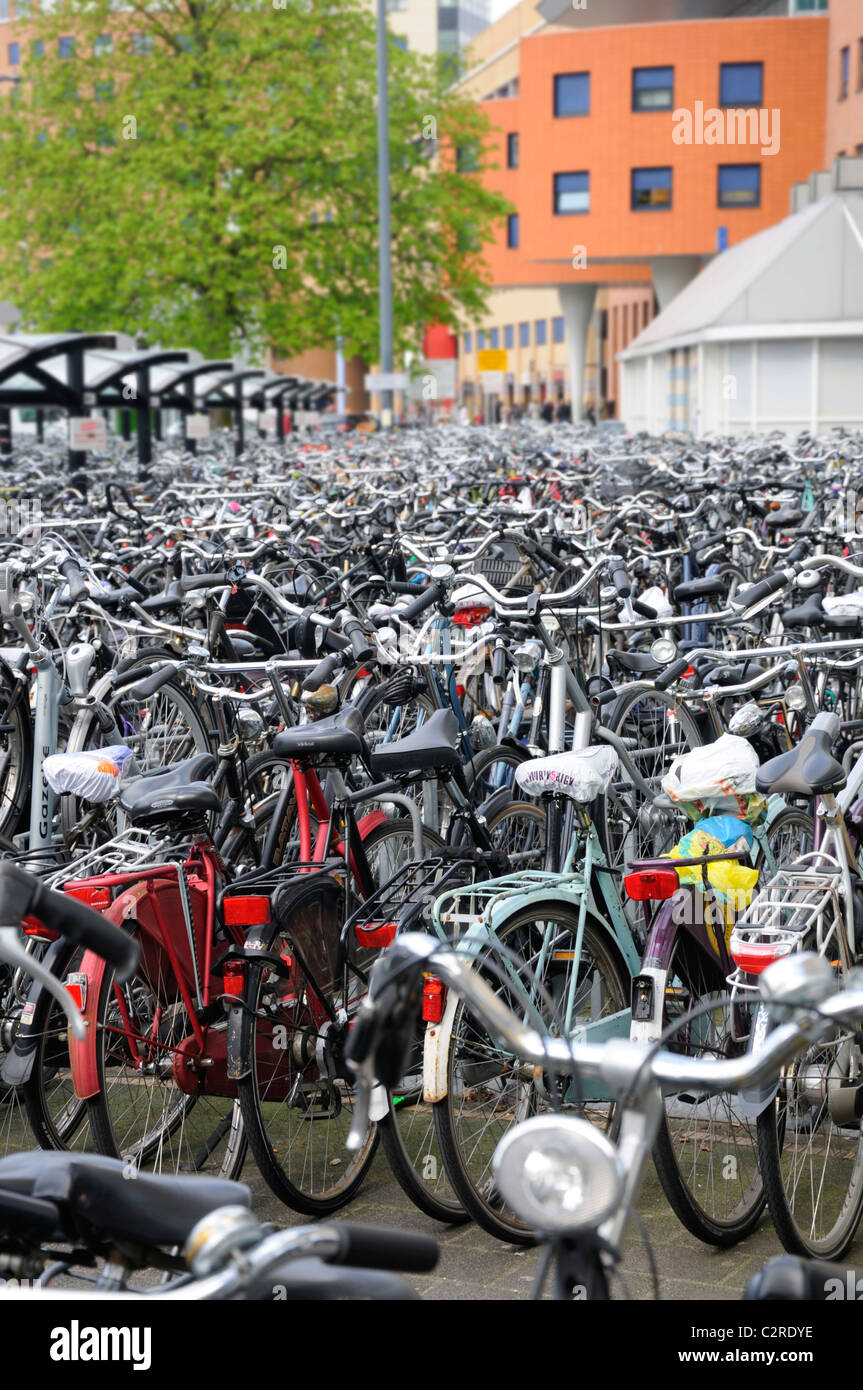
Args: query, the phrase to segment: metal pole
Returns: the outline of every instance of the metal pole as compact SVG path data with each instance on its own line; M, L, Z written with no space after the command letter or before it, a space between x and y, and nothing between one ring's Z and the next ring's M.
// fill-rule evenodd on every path
M67 354L67 383L74 402L74 411L80 418L90 414L83 404L84 386L84 370L83 353L80 348L72 347ZM70 471L84 468L86 461L86 452L78 450L74 450L70 448L68 452L68 463Z
M380 356L382 374L393 373L393 304L391 250L389 125L388 110L388 36L386 18L386 0L377 0L378 183ZM381 397L382 424L385 428L392 425L393 390L384 390Z
M346 367L343 348L344 343L343 336L339 334L336 341L336 365L337 395L337 412L343 415L346 411Z

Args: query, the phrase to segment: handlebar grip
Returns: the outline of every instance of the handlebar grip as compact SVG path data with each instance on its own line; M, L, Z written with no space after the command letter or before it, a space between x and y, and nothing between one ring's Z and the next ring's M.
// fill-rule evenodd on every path
M402 621L410 623L416 617L440 600L443 592L442 586L438 584L433 584L426 589L411 603L405 608L398 611L398 616Z
M153 673L154 667L150 662L137 668L130 669L122 673L115 670L112 676L112 684L116 690L144 679Z
M330 679L343 660L340 655L336 654L324 658L302 681L302 691L316 691L321 685L329 683Z
M601 542L609 539L618 525L616 516L606 523L597 533L597 539Z
M613 554L609 559L609 570L611 581L620 597L629 597L632 586L622 558Z
M350 642L354 658L361 663L369 659L373 654L373 648L363 630L361 623L356 619L348 619L343 624L343 630Z
M138 699L148 698L156 692L170 680L175 672L174 666L170 664L158 668L145 678L130 686L127 693Z
M618 697L618 691L613 688L607 688L592 697L596 705L601 707L611 703Z
M70 602L76 602L83 598L88 596L88 589L77 561L74 557L69 555L59 563L59 569L66 580L69 588Z
M223 587L232 582L225 571L211 574L190 576L182 578L179 582L179 586L182 592L211 587Z
M782 557L786 564L795 564L804 559L811 549L810 543L805 540L800 540L786 553Z
M386 586L392 593L401 594L414 595L418 593L419 588L418 584L405 581L388 580Z
M500 685L504 684L506 676L506 649L503 643L496 645L493 651L492 680L495 684Z
M87 946L117 968L120 979L126 979L138 965L139 944L119 928L76 899L46 887L38 878L9 861L0 863L0 923L7 925L19 924L28 915L36 915L48 926L74 942Z
M654 683L656 690L665 690L678 679L691 664L689 657L681 657L670 664L661 675L656 678Z
M140 954L140 944L118 926L73 897L45 887L40 883L33 902L33 913L48 926L58 931L67 939L92 950L115 968L119 979L124 980L131 976L137 967Z
M792 576L787 572L783 570L768 576L736 594L730 601L731 606L738 612L742 612L787 587L791 581Z
M638 599L632 599L632 607L636 614L646 619L657 619L659 615L655 609Z
M390 1270L400 1272L424 1273L436 1268L439 1256L439 1247L435 1237L416 1232L392 1230L340 1222L335 1228L339 1233L341 1250L332 1262L348 1266Z

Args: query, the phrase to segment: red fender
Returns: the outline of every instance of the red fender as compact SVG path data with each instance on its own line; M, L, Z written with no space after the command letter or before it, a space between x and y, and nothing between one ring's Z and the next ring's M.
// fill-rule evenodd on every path
M80 1099L89 1099L99 1093L97 1057L97 1015L106 962L89 949L84 955L79 971L86 978L86 998L83 1014L87 1027L87 1034L84 1040L78 1041L68 1034L71 1072L75 1094ZM130 918L135 918L138 900L146 894L147 886L145 881L123 892L102 914L117 925Z
M378 809L362 817L357 823L357 827L359 831L361 839L364 841L372 831L389 819L382 810Z

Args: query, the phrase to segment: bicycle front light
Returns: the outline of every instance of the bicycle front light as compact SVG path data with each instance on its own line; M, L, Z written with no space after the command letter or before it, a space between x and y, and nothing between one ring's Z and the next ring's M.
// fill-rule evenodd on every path
M494 1181L501 1196L525 1222L539 1232L576 1232L598 1228L619 1205L623 1190L623 1178L618 1152L597 1128L581 1118L548 1114L532 1118L516 1126L498 1145L493 1158Z

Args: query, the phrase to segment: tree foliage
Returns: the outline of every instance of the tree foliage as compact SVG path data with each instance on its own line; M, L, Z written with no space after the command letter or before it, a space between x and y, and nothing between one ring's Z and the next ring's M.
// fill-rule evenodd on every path
M0 99L0 295L21 308L24 325L42 330L118 328L151 340L187 345L213 355L268 344L290 354L343 334L346 350L377 358L377 296L376 68L374 15L360 0L135 0L62 0L34 18L22 51L21 80ZM416 334L431 320L454 322L481 316L489 286L482 251L508 207L483 185L491 129L478 106L448 90L442 69L389 43L394 287L397 346L416 347ZM479 149L479 173L459 173L455 150Z

